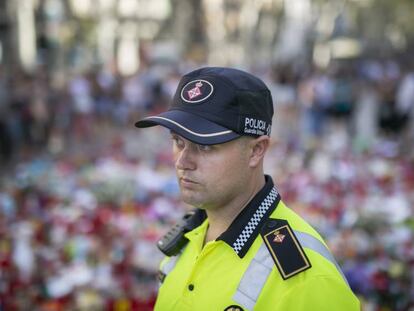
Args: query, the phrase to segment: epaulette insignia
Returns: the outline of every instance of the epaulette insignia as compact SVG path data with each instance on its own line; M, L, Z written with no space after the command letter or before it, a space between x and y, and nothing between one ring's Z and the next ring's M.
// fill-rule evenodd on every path
M293 231L287 221L282 219L273 219L269 218L261 229L261 235L283 279L285 280L307 269L311 268L311 264Z

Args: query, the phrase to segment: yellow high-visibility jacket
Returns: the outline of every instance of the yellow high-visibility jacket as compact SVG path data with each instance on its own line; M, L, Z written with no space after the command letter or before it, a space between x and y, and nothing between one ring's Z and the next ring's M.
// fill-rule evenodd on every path
M270 177L266 175L266 185L249 203L220 237L203 245L208 224L204 211L197 210L200 225L184 235L189 240L178 255L165 258L161 264L160 270L163 280L160 287L155 309L157 311L221 311L225 310L292 311L356 311L360 310L360 303L350 288L338 265L320 235L306 222L281 201Z

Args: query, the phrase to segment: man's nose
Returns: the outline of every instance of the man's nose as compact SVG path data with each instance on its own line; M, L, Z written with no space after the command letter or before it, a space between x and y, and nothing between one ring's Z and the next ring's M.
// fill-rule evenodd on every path
M176 161L175 166L176 164L176 169L181 170L192 170L196 169L196 165L195 152L194 147L193 149L191 145L187 145L181 150L177 153Z

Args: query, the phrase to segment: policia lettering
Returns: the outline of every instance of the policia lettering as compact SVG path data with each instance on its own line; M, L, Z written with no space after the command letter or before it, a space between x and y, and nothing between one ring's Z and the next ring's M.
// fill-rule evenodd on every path
M271 128L271 124L268 124L266 121L258 119L245 117L244 127L244 131L242 131L246 134L261 135L270 135Z

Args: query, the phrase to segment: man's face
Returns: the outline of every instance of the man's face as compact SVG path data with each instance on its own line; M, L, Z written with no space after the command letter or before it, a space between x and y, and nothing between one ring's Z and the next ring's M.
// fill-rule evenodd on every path
M224 206L233 199L242 193L250 177L248 145L243 137L223 144L209 146L196 144L191 142L176 134L172 133L174 161L179 184L181 192L181 197L184 202L193 206L206 209L215 209Z

